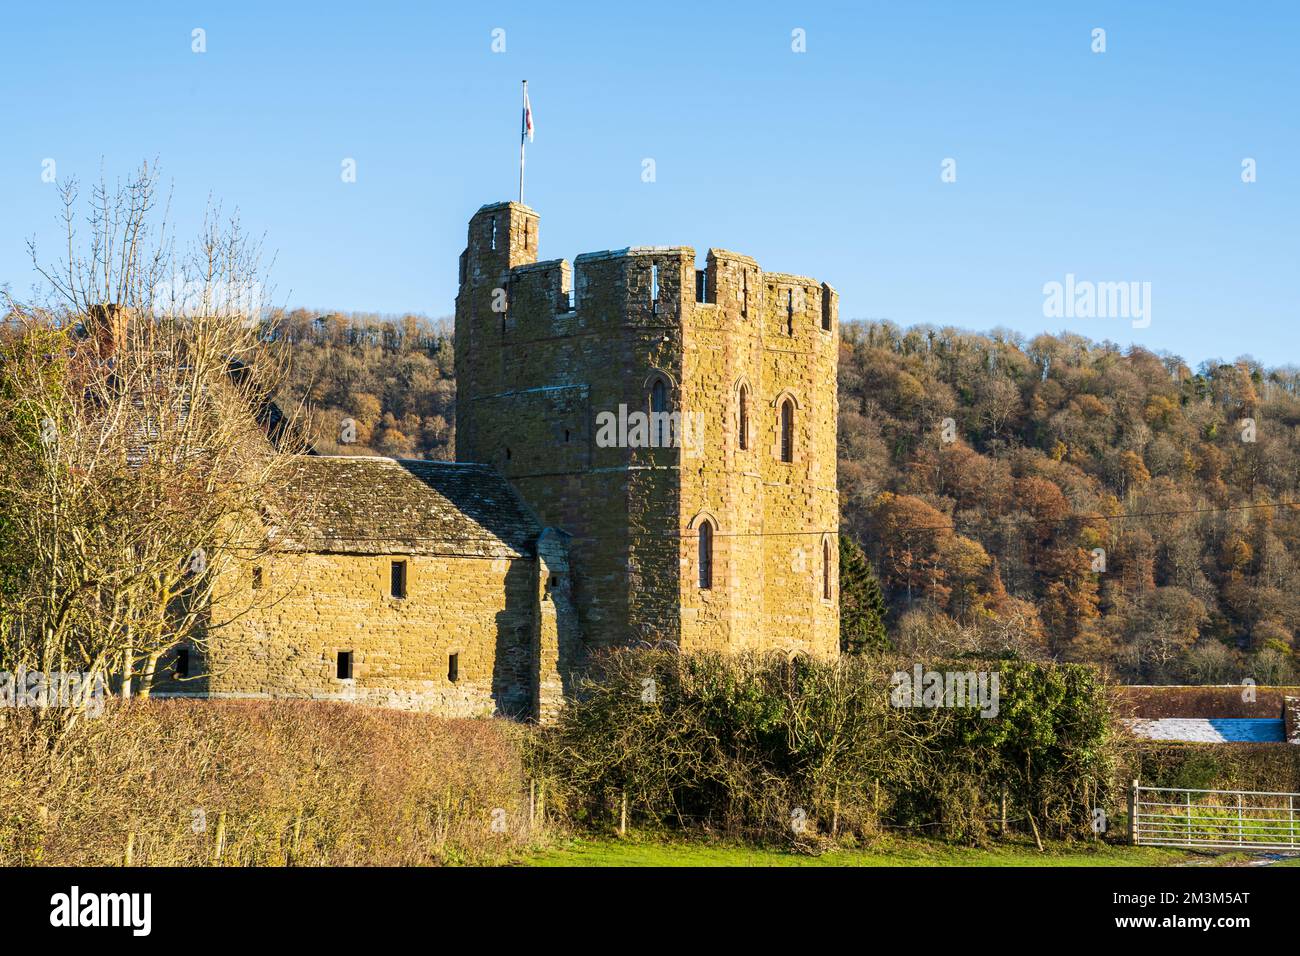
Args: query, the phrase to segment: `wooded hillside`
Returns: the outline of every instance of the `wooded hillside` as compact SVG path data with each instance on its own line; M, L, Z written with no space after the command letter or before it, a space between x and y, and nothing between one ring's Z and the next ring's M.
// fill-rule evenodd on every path
M868 553L888 601L890 639L898 648L1042 656L1104 663L1128 681L1284 681L1296 675L1295 634L1300 622L1300 491L1300 371L1293 367L1271 369L1249 359L1190 367L1177 357L1065 335L982 334L864 322L843 324L840 369L839 475L843 528ZM298 312L283 324L297 358L285 401L308 400L322 452L441 458L454 457L453 353L450 321Z

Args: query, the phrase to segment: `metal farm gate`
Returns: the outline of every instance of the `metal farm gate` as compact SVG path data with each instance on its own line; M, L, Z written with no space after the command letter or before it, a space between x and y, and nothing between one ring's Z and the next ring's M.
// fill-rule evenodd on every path
M1129 797L1130 842L1139 845L1217 849L1300 850L1300 794L1284 792L1265 792L1191 789L1141 786L1133 780Z

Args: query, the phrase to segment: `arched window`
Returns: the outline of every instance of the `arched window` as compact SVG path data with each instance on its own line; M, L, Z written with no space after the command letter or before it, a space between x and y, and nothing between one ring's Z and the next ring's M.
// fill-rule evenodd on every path
M650 422L652 447L670 447L672 443L671 421L668 415L669 409L667 384L661 379L656 379L651 387L650 398L650 411L652 416Z
M829 537L823 540L822 557L823 599L828 601L832 599L831 567L831 551Z
M738 393L738 445L741 450L746 450L748 446L748 406L749 394L747 385L741 384Z
M698 530L698 553L699 587L703 589L711 589L713 576L713 528L711 523L706 520L701 523Z
M793 462L793 442L794 408L793 401L787 397L782 403L780 409L780 461L785 462Z

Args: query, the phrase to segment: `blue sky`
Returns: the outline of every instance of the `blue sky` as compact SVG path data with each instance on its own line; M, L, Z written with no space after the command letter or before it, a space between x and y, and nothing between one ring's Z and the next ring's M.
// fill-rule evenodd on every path
M309 3L10 4L5 10L0 106L6 137L0 153L0 281L22 294L34 281L24 242L34 235L51 258L58 253L57 188L40 180L44 159L55 159L59 179L120 175L157 157L183 235L194 229L209 195L240 209L245 226L267 238L278 302L383 313L450 314L467 219L479 205L516 195L520 80L528 78L538 133L528 152L526 201L540 212L543 258L639 244L716 246L752 254L767 269L815 275L840 289L842 316L1025 332L1067 330L1178 353L1192 361L1249 354L1268 364L1298 363L1300 176L1300 3L915 3L580 4ZM1045 318L1043 285L1070 274L1087 281L1151 282L1150 326L1136 329L1127 318ZM192 29L206 30L207 53L192 53ZM1244 158L1256 160L1257 182L1240 181ZM1106 30L1106 52L1092 52L1093 28ZM357 182L342 182L341 163L356 160ZM956 160L956 182L941 182L941 163ZM806 53L791 51L794 29L806 31ZM493 29L505 30L505 53L492 52ZM645 158L655 160L655 182L641 181Z

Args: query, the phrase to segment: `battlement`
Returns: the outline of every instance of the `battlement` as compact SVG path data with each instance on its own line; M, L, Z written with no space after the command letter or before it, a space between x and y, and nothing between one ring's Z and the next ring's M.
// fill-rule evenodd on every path
M461 255L460 297L475 289L491 289L496 295L493 312L515 314L514 322L534 327L542 320L572 315L596 321L615 319L682 323L697 306L716 318L763 318L762 330L793 337L801 325L833 334L838 322L838 296L830 285L811 277L763 270L752 256L723 249L708 249L703 269L698 267L695 249L689 246L634 246L581 253L570 263L567 259L538 260L540 216L532 208L511 201L482 205L469 222L467 249Z
M837 297L832 287L811 277L763 270L753 256L714 247L702 255L686 245L640 245L586 252L569 259L539 259L539 216L529 207L510 202L485 205L470 220L456 306L456 455L491 467L509 482L544 524L572 534L571 583L581 628L591 646L670 640L684 648L803 650L831 655L838 646L833 529L837 526L836 451Z

